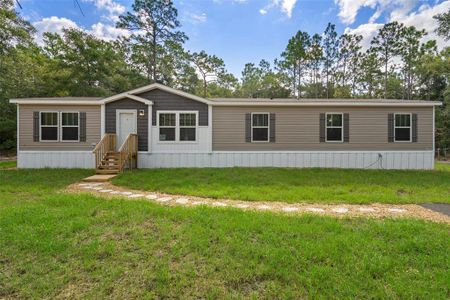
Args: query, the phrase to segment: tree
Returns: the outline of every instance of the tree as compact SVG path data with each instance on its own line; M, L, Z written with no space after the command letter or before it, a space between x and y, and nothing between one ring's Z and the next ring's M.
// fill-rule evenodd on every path
M135 50L137 54L134 58L135 61L143 65L148 79L154 82L160 80L163 70L160 65L158 68L158 62L164 55L166 48L169 44L182 44L187 40L187 36L183 32L175 30L181 26L177 18L178 14L176 9L173 4L172 0L136 0L132 6L132 12L128 12L124 15L120 16L117 25L118 28L123 28L133 32L129 40L136 44Z
M381 74L379 61L375 53L369 49L363 54L361 58L360 71L358 75L359 79L358 80L362 87L365 92L365 96L372 99L375 95L376 90L379 80Z
M399 49L399 53L402 59L403 64L403 68L405 92L406 99L412 99L412 95L414 86L414 79L415 69L421 56L420 41L426 34L425 30L417 30L413 25L408 27L402 27L400 34Z
M393 57L399 55L400 45L399 41L403 25L396 22L391 22L385 24L378 32L371 42L373 50L381 61L384 68L384 90L383 97L387 99L387 90L388 68L391 61Z
M328 24L324 33L323 41L324 55L324 68L326 83L325 82L326 88L326 98L332 97L331 88L331 84L334 84L337 65L338 52L339 46L339 40L336 33L334 24L328 23Z
M338 66L339 70L337 76L340 80L341 87L347 91L347 96L350 97L353 91L355 82L355 76L357 72L356 68L358 68L361 55L360 53L361 47L360 43L362 39L362 35L344 34L339 38L340 42L339 41Z
M450 9L445 13L438 14L432 17L438 21L438 26L436 29L436 33L441 36L446 40L450 40Z
M202 93L205 98L208 93L208 83L211 82L218 81L222 76L226 74L224 61L218 57L214 55L209 55L203 50L200 52L195 52L191 55L191 59L196 69L199 73L201 77L202 83Z
M281 55L282 59L279 63L280 68L288 71L292 75L291 80L293 87L293 95L301 98L302 94L301 89L302 77L307 68L308 58L308 50L310 46L310 35L306 32L298 31L295 36L290 39L287 46L285 51Z
M323 58L323 49L321 44L322 42L322 38L319 34L314 34L311 39L311 44L308 57L309 59L311 72L312 82L314 93L315 98L319 98L319 89L323 85L319 82L320 78L320 68Z

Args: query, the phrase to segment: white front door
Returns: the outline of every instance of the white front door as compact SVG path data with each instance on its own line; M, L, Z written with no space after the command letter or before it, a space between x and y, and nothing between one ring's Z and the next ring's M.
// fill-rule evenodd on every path
M117 120L116 118L117 146L118 150L122 144L130 133L137 133L137 114L135 110L117 110L116 113Z

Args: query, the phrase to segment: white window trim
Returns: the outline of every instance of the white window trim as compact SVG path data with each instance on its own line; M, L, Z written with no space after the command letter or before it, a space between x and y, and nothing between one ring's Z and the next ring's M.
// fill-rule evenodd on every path
M399 143L411 143L412 141L412 113L400 112L396 113L394 113L394 128L393 132L394 138L394 142ZM409 140L405 141L397 141L395 131L396 133L396 128L408 128L408 126L397 126L396 123L396 115L409 115L410 117L410 121L409 130L410 128Z
M254 143L266 143L270 142L270 113L266 112L252 112L251 115L251 121L250 119L251 125L251 142ZM267 140L265 141L259 140L257 141L253 140L253 129L255 128L267 128L268 133L267 136ZM253 115L261 115L259 114L263 114L267 115L268 123L268 125L266 126L253 126Z
M66 143L76 142L80 142L80 112L78 111L61 111L60 114L60 131L59 129L60 137L60 141ZM77 126L71 125L63 125L62 118L62 114L65 113L77 113L78 115L78 124ZM65 127L69 128L70 127L77 127L78 129L78 133L77 140L64 140L63 137L63 128Z
M338 112L327 112L325 115L325 142L330 143L343 143L344 139L344 113ZM328 140L328 136L327 131L328 128L341 128L341 140ZM328 118L327 119L328 115L341 115L341 122L342 120L341 126L328 126L327 122Z
M39 142L47 143L48 142L53 143L51 142L59 142L59 134L60 130L59 126L60 122L59 112L57 111L39 111ZM57 139L55 140L42 140L42 127L56 127L57 129ZM56 113L57 115L57 125L42 125L42 121L41 123L42 117L42 113Z
M162 110L157 110L157 132L158 136L157 138L158 144L172 144L176 143L189 144L198 144L198 129L199 125L198 111L184 111ZM193 126L180 126L179 121L179 115L184 113L189 114L195 114L196 118L195 131L195 141L180 141L180 128L193 128ZM160 137L160 128L175 128L175 141L161 141L159 135ZM160 126L160 114L175 114L175 126Z

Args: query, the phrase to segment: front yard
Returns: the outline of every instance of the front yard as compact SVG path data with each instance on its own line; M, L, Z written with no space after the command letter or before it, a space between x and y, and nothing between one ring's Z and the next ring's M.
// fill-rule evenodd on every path
M407 219L388 219L380 220L360 218L344 219L315 216L283 216L271 213L246 212L230 209L168 207L141 200L107 200L86 194L70 194L60 191L68 184L79 180L93 172L80 170L0 170L0 298L231 298L253 297L258 298L416 298L443 299L449 296L450 248L450 226ZM432 191L432 180L436 182L436 190L441 189L449 173L418 172L409 174L399 173ZM158 174L167 176L157 180L161 184L173 170L158 170L155 174L142 172L129 173L117 180L140 180L139 174L156 180ZM349 180L350 174L328 171L308 170L306 178L311 181L311 173L322 175L329 173L332 182L337 186L335 175L342 174ZM175 170L175 178L194 181L192 171ZM230 175L250 177L248 173L230 170L216 175L223 179ZM365 181L357 171L351 184ZM377 177L378 182L390 182L380 173ZM225 182L238 182L236 177ZM271 179L263 177L264 185ZM201 180L203 185L207 182L206 177ZM331 189L324 187L329 194Z
M139 170L124 173L113 180L114 184L135 189L214 198L261 201L307 202L312 203L353 203L357 204L374 203L393 203L398 204L432 202L441 202L450 203L450 164L436 163L436 171L361 170L331 169L246 168L202 169L169 169Z

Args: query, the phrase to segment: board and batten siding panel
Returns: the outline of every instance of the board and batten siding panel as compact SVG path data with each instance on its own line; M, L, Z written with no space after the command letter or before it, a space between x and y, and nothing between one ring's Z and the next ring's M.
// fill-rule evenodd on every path
M148 105L141 102L130 99L123 99L112 102L105 104L105 118L106 122L105 129L106 133L116 133L116 109L129 109L136 110L137 120L138 147L139 151L147 151L148 147ZM144 116L139 116L139 110L144 110Z
M157 111L165 110L184 111L199 111L199 126L208 126L208 106L207 104L190 99L161 90L156 89L151 91L135 95L149 100L153 101L152 116L152 120L153 126L157 126Z
M19 148L21 151L34 150L39 150L44 151L48 150L53 151L84 151L93 150L94 146L99 142L101 137L100 106L90 105L43 105L19 104L19 118L20 122L19 131ZM33 142L33 111L71 111L86 112L86 142Z
M213 107L213 151L347 151L406 150L433 150L432 132L433 128L433 107L275 107L271 106L259 107L230 107ZM259 111L276 113L276 143L245 143L245 114ZM338 112L349 113L349 126L350 130L349 137L350 143L320 143L319 134L319 120L320 114L326 112ZM418 121L418 143L388 143L388 113L394 112L417 113Z

